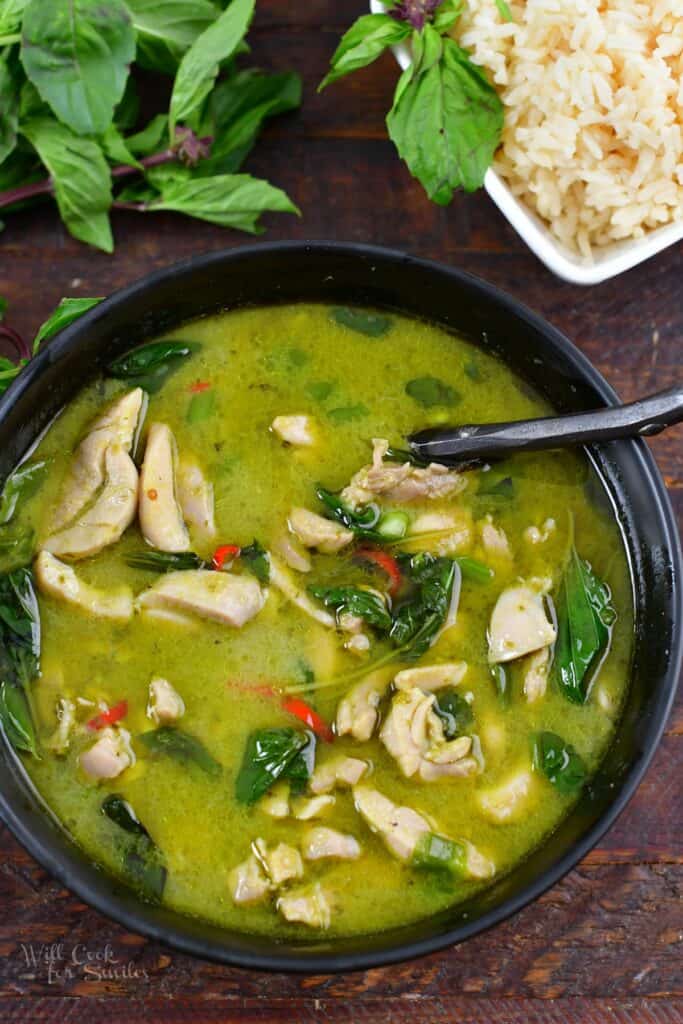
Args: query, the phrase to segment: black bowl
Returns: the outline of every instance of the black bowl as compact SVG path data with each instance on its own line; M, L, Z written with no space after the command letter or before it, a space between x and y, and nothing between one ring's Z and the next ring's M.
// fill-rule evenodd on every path
M377 934L332 942L316 936L305 942L280 942L224 930L139 901L130 890L98 869L77 848L46 809L6 742L0 746L0 805L5 822L36 859L83 899L130 929L164 941L184 951L243 967L314 972L364 969L431 952L467 938L503 920L552 886L596 844L632 796L658 745L674 696L681 660L681 553L677 528L662 480L646 445L641 440L607 444L588 451L621 526L632 567L636 613L635 648L629 694L616 737L598 773L575 808L546 843L507 876L469 902L412 925ZM616 403L618 397L585 357L560 333L516 301L483 282L460 271L385 250L353 245L284 243L262 245L202 257L155 274L112 296L49 342L0 401L0 480L4 477L65 402L116 355L191 318L238 306L309 300L392 308L460 332L504 359L562 413Z

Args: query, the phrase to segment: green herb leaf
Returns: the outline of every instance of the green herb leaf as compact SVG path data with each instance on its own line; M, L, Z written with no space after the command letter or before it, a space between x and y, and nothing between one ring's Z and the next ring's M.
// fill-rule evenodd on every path
M413 176L419 179L431 200L441 205L449 204L457 187L472 191L481 187L501 138L503 123L503 107L498 95L481 70L471 62L466 52L449 38L441 38L431 26L426 26L424 33L422 61L414 54L414 66L401 78L387 122L390 136ZM441 54L435 59L434 53L438 48Z
M149 834L137 817L130 804L122 797L116 794L106 797L101 806L102 813L122 829L134 835L143 835L149 838Z
M389 447L386 452L385 459L391 461L401 463L407 462L414 466L424 468L430 464L427 461L414 454L411 450Z
M416 660L428 650L444 625L450 609L456 570L456 563L448 558L438 557L425 552L413 555L398 555L398 561L404 574L413 585L413 592L396 608L390 636L396 646L401 649L401 657L406 660Z
M87 298L62 298L58 306L46 321L40 326L33 343L33 353L37 351L41 343L64 329L89 310L101 302L102 298Z
M162 573L177 571L185 571L206 568L207 564L193 552L184 552L174 553L159 551L151 549L145 549L125 557L124 560L128 566L141 570Z
M62 219L73 236L109 253L114 250L108 213L112 201L110 170L100 147L94 141L74 135L67 127L47 117L37 117L21 124L21 132L34 146L53 179L56 199Z
M78 135L99 135L105 132L113 118L114 109L123 95L131 63L135 56L135 33L124 0L51 0L50 4L41 0L30 0L24 12L22 31L21 60L28 77L59 120Z
M130 77L127 80L123 95L116 107L114 113L114 124L117 129L122 132L130 131L137 124L140 108L140 101L136 85L134 79Z
M495 0L498 11L504 22L513 22L513 17L510 9L506 0Z
M140 346L126 353L112 362L107 369L107 373L110 377L125 380L132 386L140 386L150 394L156 393L163 385L168 377L176 370L191 356L202 347L196 342L174 339L165 341L154 342Z
M197 112L212 89L221 64L233 55L246 34L254 12L255 0L232 0L228 8L194 42L182 59L176 76L171 99L169 128L172 140L175 133L175 126Z
M556 604L558 616L558 634L554 655L554 671L559 688L566 698L574 703L580 704L586 701L595 666L599 664L610 643L612 626L617 616L613 606L609 589L595 574L588 563L581 559L576 550L572 548Z
M440 379L432 376L425 376L408 381L404 392L425 408L431 408L437 406L455 406L461 399L461 395L453 388Z
M390 331L393 325L392 319L385 315L348 307L335 307L330 310L330 318L336 323L364 336L372 338L382 337Z
M161 148L165 140L168 128L168 115L160 114L153 117L144 129L128 137L125 141L130 152L136 156L149 156Z
M460 568L463 578L479 583L487 583L493 578L495 574L493 570L484 563L467 556L459 556L455 559Z
M186 419L189 424L194 425L201 423L210 418L215 413L216 399L215 392L210 390L195 394L191 398L187 411Z
M240 554L240 561L249 572L256 577L257 580L264 585L268 585L270 581L270 562L268 553L256 539L250 545L241 549Z
M101 146L107 157L112 163L125 165L142 170L142 166L137 160L128 147L127 143L123 136L114 124L110 124L105 132L100 137L99 141Z
M158 729L141 734L138 739L154 754L164 754L182 763L192 762L208 775L215 776L220 775L222 770L221 766L209 753L205 746L195 737L175 727L163 726Z
M321 381L317 382L311 382L306 385L306 392L316 401L323 402L330 397L337 387L336 382L330 381Z
M15 148L17 140L17 130L19 119L19 100L16 79L5 56L0 52L0 164L4 161Z
M368 65L376 59L389 47L397 45L410 36L411 28L407 23L395 19L384 13L362 15L344 35L331 59L330 70L318 87L319 91L351 72Z
M423 835L418 842L413 853L412 860L413 867L435 871L440 871L459 876L464 875L466 867L466 851L463 845L440 835L431 832Z
M582 759L573 746L554 733L547 731L536 733L533 739L533 763L536 770L543 772L550 782L564 795L574 795L583 785L587 776L586 768Z
M0 577L0 678L2 685L0 692L0 717L8 739L17 748L38 756L36 735L31 706L30 685L40 672L41 635L40 616L31 569L19 568Z
M39 759L36 736L30 708L25 692L20 687L3 682L0 685L0 722L7 738L14 749L24 751Z
M21 529L17 531L3 526L0 530L0 573L7 573L25 567L31 563L35 548L35 537L33 529Z
M363 403L358 403L353 405L336 407L327 411L327 416L334 423L339 425L349 423L365 417L369 414L369 409Z
M508 476L502 476L490 472L479 476L479 485L476 497L481 498L492 499L496 503L506 503L512 500L515 495L515 486L512 477Z
M291 728L260 730L252 733L248 739L241 767L236 779L235 796L240 803L253 804L268 791L279 778L293 778L300 785L303 779L307 779L312 771L315 748L315 738L312 733L297 731Z
M338 616L345 613L360 617L380 631L388 633L392 626L392 620L384 602L376 593L353 586L326 587L322 586L309 586L309 591L315 598L323 602L326 607L333 608Z
M453 687L436 692L436 698L433 709L442 722L445 736L447 740L453 739L471 729L474 719L473 713L470 704Z
M361 509L353 510L337 495L318 485L316 489L317 497L335 520L353 532L357 536L380 541L384 538L374 529L380 518L380 511L378 506L373 504Z
M24 463L19 467L7 478L0 497L0 526L5 526L13 519L20 501L24 501L37 492L44 481L52 460L44 460Z
M144 898L155 903L161 899L165 885L167 873L163 855L135 814L130 804L117 794L110 794L102 803L101 812L118 827L122 869L133 885Z
M0 3L0 35L5 36L16 34L20 29L25 7L26 7L28 0L3 0Z
M161 195L148 203L145 208L149 211L171 210L226 227L230 227L254 234L263 232L258 220L264 212L301 213L283 191L262 180L243 174L230 175L220 175L209 178L184 178L177 175L161 185Z
M214 22L219 13L218 9L207 0L127 0L137 38L137 62L146 69L174 75L183 56L199 35Z

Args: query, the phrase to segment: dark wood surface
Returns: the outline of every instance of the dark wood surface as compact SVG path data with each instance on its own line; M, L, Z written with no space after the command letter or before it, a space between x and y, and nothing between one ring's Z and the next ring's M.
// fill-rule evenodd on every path
M126 932L64 891L24 852L5 829L0 834L0 1021L67 1022L323 1021L485 1024L676 1024L683 1021L683 702L680 698L659 753L633 801L604 841L558 886L503 926L458 948L405 965L344 976L301 977L242 972L198 961ZM271 126L248 166L286 189L303 210L303 218L269 217L267 239L337 239L385 244L462 267L499 285L540 312L577 342L626 400L669 385L683 376L683 247L678 245L612 282L584 290L558 281L535 260L485 195L459 196L448 210L431 206L393 154L383 124L397 70L390 57L319 97L314 91L342 28L363 10L363 1L308 0L305 4L261 0L252 39L256 59L266 68L298 68L305 77L304 110ZM30 335L62 295L103 295L177 259L250 241L246 236L171 215L116 214L114 224L117 246L114 258L84 248L65 234L52 207L9 217L0 241L0 294L11 300L13 325ZM680 428L652 444L681 521L683 517L683 448ZM44 959L51 945L68 960L100 955L89 972L83 964L72 965L69 975L50 973Z

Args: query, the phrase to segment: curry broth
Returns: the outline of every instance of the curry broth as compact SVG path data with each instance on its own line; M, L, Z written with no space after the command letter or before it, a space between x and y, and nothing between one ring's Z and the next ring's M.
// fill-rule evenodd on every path
M114 791L128 800L164 855L169 871L163 901L177 910L242 930L277 935L311 935L310 930L283 921L271 904L234 906L227 885L228 872L247 855L254 837L297 844L308 824L273 820L258 807L237 804L233 790L248 735L253 729L298 725L263 688L311 683L302 695L329 722L347 684L320 685L358 672L365 663L343 649L335 633L316 624L272 589L264 609L240 631L203 620L190 628L137 616L123 625L92 618L52 598L40 597L43 632L42 676L33 689L42 739L55 730L55 700L64 695L114 703L126 698L137 763L117 778L97 785L85 778L76 761L88 739L74 741L65 757L26 758L26 767L44 798L85 853L117 874L121 871L114 826L100 812L103 796ZM589 498L589 462L570 453L510 457L494 471L514 479L514 497L491 505L477 497L476 472L462 496L428 504L431 512L459 503L471 508L478 521L489 511L510 540L515 560L484 584L463 578L456 626L448 630L420 662L465 660L470 668L458 690L471 695L474 725L486 762L482 774L428 783L405 778L376 736L363 745L344 737L317 745L318 762L342 752L372 761L371 784L395 800L432 816L445 835L469 840L494 861L499 878L555 829L574 801L540 777L521 820L495 825L482 814L474 796L530 761L530 736L538 729L554 731L576 747L590 772L595 770L612 736L628 680L632 631L631 585L622 542L615 520ZM368 458L371 437L387 437L396 442L415 429L440 422L494 421L547 414L551 409L497 359L436 327L395 315L388 333L372 339L334 321L325 306L301 305L231 312L188 324L168 336L198 341L202 347L151 396L146 422L163 421L173 429L180 452L195 455L215 487L217 540L245 545L257 537L266 548L281 531L293 504L319 510L314 485L340 489ZM587 704L570 704L551 681L543 700L528 705L514 668L509 706L502 707L487 665L487 627L498 593L518 578L551 576L557 586L572 536L581 555L609 585L618 614L609 651ZM348 935L380 930L425 917L472 894L483 882L449 880L399 864L361 821L346 790L322 823L357 836L363 851L359 861L307 864L305 879L319 878L334 905L329 935ZM148 754L134 738L151 727L145 713L150 677L169 678L186 703L182 727L200 739L223 767L221 778L208 777L195 766ZM21 511L22 520L38 529L56 500L71 453L98 409L125 389L120 382L98 379L63 411L36 453L54 459L48 480ZM124 556L145 544L135 524L119 543L75 565L83 579L104 588L125 581L138 593L156 579L152 573L127 567ZM268 430L275 416L295 412L314 417L318 442L308 450L285 446ZM409 380L435 374L451 388L450 406L423 407L404 391ZM349 560L314 554L310 582L349 578ZM544 544L526 544L522 531L553 517L557 528ZM368 663L387 649L379 641L370 653ZM484 558L477 542L467 553Z

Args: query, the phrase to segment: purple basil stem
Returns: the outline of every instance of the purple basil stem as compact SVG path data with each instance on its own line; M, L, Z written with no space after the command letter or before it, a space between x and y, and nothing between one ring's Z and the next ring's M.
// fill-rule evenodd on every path
M427 22L432 19L442 0L402 0L388 13L397 20L404 21L410 25L413 29L422 30Z

